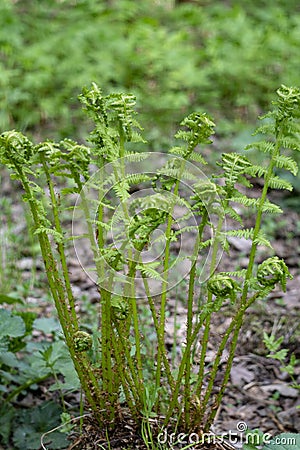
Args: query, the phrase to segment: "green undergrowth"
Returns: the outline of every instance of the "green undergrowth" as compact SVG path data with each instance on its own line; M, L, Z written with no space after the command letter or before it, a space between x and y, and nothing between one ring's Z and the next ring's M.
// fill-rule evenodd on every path
M144 0L137 2L128 0L112 1L88 0L49 0L28 2L3 0L0 7L1 89L0 129L16 128L43 138L59 138L71 136L76 139L87 137L89 126L81 117L77 102L78 86L89 85L93 79L99 79L104 90L112 92L132 91L137 97L141 123L147 130L147 139L156 150L166 148L172 126L193 110L201 108L218 119L218 135L238 134L246 126L252 126L261 111L266 110L278 85L282 83L296 85L298 81L298 59L300 15L298 2L277 0L272 2L206 1L184 2Z

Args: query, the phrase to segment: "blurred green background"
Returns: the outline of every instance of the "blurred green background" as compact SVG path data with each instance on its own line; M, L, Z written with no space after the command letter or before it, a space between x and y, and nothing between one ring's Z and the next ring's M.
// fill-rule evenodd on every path
M81 110L77 97L83 86L89 86L93 80L103 89L104 94L114 91L132 92L136 95L140 119L151 149L160 150L165 148L180 120L191 111L198 110L209 113L215 118L219 138L231 138L234 146L246 143L258 115L268 110L275 91L282 84L299 86L300 52L300 2L295 0L214 1L210 0L179 1L169 0L0 0L0 131L14 128L32 136L38 140L47 138L58 139L66 137L83 140L88 133L89 125Z

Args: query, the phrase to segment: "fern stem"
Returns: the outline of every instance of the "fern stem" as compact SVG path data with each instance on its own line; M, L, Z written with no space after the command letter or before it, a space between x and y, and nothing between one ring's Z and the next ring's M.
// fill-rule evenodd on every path
M263 211L263 207L266 200L269 187L270 180L273 174L274 169L275 165L275 158L279 155L280 151L280 141L282 130L277 134L276 144L270 160L267 172L264 179L264 184L257 212L256 220L254 229L253 234L252 244L249 257L248 266L245 278L241 299L242 306L246 301L248 293L249 287L249 281L252 276L256 254L257 246L257 238L260 231L262 219Z
M111 349L113 348L112 343L111 314L111 293L103 288L100 288L101 300L102 321L101 324L101 355L102 377L102 383L103 397L101 406L108 410L109 421L113 419L115 413L114 408L115 399L114 392L113 374L112 367L112 356Z
M187 342L182 357L179 367L174 387L170 401L168 405L168 409L165 417L163 425L164 427L168 425L169 421L173 414L178 404L178 398L184 375L185 368L187 363L187 359L190 358L191 347L193 343L197 337L200 330L203 324L206 319L207 315L204 315L199 321L195 327L192 334L189 342Z
M116 327L119 339L118 338L118 342L114 333L112 333L112 341L114 349L116 362L116 369L122 385L124 392L127 404L131 412L136 421L138 419L137 412L140 408L141 403L142 404L138 380L136 376L135 371L134 365L128 348L128 344L124 339L122 331L121 332L115 320L115 327ZM122 356L124 354L129 368L129 372L124 366L124 359ZM132 397L134 398L135 404L134 405Z
M245 312L254 302L259 295L257 292L253 297L250 298L244 306L240 307L236 314L232 319L224 335L220 344L211 369L209 381L203 401L202 413L204 414L199 417L202 423L205 410L206 411L208 403L211 397L212 390L215 384L215 379L218 373L220 361L228 341L234 329L235 333L233 335L228 358L222 383L219 391L214 402L214 407L211 411L207 419L204 429L205 432L209 430L211 426L222 400L230 375L232 365L235 354L235 351L240 328Z
M124 336L124 332L121 328L119 324L115 320L115 325L118 335L121 353L124 353L126 360L128 372L122 363L118 369L123 370L121 371L126 371L125 379L128 380L128 385L130 386L130 390L135 400L138 409L139 406L142 405L142 393L140 387L140 383L135 364L135 362L130 352L131 348L128 338ZM129 374L132 378L130 380Z
M85 356L76 354L73 339L74 328L68 312L68 308L65 301L65 295L64 286L60 278L52 251L50 242L46 232L38 233L38 237L47 277L58 315L70 354L80 381L83 390L95 415L96 419L100 422L101 418L99 411L99 400L101 397L97 382ZM41 223L38 211L35 205L35 200L28 181L23 171L19 166L15 165L18 174L28 199L31 213L36 230L40 229Z
M197 379L198 388L197 389L197 395L200 397L204 380L205 359L207 352L207 347L209 340L211 317L212 313L209 313L205 321L205 325L203 333L201 351L200 355L199 368ZM217 257L218 248L219 244L219 237L224 221L224 215L220 214L217 226L216 233L213 245L211 262L210 269L210 276L212 276L216 269ZM212 293L209 291L207 295L207 303L212 303Z
M187 321L186 330L186 342L191 342L193 323L193 308L194 292L196 272L197 256L198 258L199 247L202 237L204 229L207 223L208 218L208 214L206 208L205 210L201 222L198 228L197 236L193 252L192 259L192 264L189 276L188 299ZM189 357L186 362L185 375L184 402L184 421L186 426L188 426L190 422L190 415L191 393L191 358Z
M145 290L147 297L150 309L152 316L158 342L157 342L163 361L169 386L173 391L174 387L174 379L172 375L170 365L167 358L167 354L165 344L163 339L162 341L159 332L159 322L156 311L154 302L150 292L149 286L145 275L142 274Z
M72 290L70 280L66 259L65 253L64 242L58 242L57 247L60 258L63 276L65 284L70 309L75 331L78 330L78 321L75 309L75 301ZM50 194L52 211L54 220L55 227L58 233L63 237L63 232L60 221L59 216L59 208L53 184L46 161L45 156L41 151L40 154L40 159L45 173Z

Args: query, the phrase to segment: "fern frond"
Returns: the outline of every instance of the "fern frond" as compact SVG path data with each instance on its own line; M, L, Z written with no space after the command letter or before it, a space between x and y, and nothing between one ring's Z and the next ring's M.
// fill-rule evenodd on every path
M291 183L286 180L285 180L274 175L275 176L270 177L269 182L269 186L274 189L281 189L291 191L293 190L293 187Z
M132 162L132 163L144 161L148 159L149 158L149 154L148 153L136 152L132 151L132 149L128 150L127 149L125 153L126 161L127 162Z
M240 270L225 272L227 271L223 272L224 274L229 276L232 277L240 278L244 278L247 272L247 269L240 269Z
M241 204L246 207L254 207L254 208L258 207L260 199L250 198L242 194L240 194L235 197L231 197L230 200L232 202Z
M194 151L192 151L189 156L189 159L195 162L197 162L204 165L207 165L207 163L200 153L198 153Z
M238 213L237 213L235 209L228 205L227 205L225 209L224 208L225 215L227 215L237 222L241 225L243 225L243 223L242 219Z
M298 171L298 167L297 163L292 157L283 155L277 155L272 159L275 161L276 167L285 169L292 173L295 177L297 175ZM300 150L300 145L299 148Z
M249 198L242 194L241 195L234 197L233 197L229 200L236 203L239 203L246 207L250 207L257 208L260 206L260 198ZM263 208L262 206L262 211L268 213L282 213L282 212L281 208L277 205L272 203L267 199L264 203Z
M230 186L234 186L236 182L241 178L241 174L245 173L246 168L250 167L251 165L250 161L245 157L237 153L234 152L230 153L223 153L222 156L221 161L216 163L224 169L224 174L225 184Z
M185 156L187 150L187 146L175 146L168 150L168 152L171 154L173 154L181 157L184 158L184 154Z
M198 229L198 226L196 225L190 225L192 226L187 226L175 231L173 234L176 237L185 233L189 233L192 232L196 233Z
M163 171L165 172L159 172L165 176L167 176L175 180L181 180L183 179L192 181L196 181L197 179L197 177L189 171L187 170L175 169L171 169L170 167L170 169Z
M108 231L112 230L111 229L111 225L108 221L107 223L102 221L94 220L93 219L92 223L98 226L99 228L99 226L105 230Z
M298 135L300 132L300 124L296 121L295 117L294 119L290 119L287 123L283 124L286 126L284 126L286 134L287 134L294 135L292 134Z
M164 281L163 277L160 274L155 268L160 264L158 263L157 265L156 262L150 262L152 263L137 264L137 270L141 270L139 271L146 277L160 281Z
M48 235L52 235L57 243L62 243L64 240L64 236L56 230L42 226L39 227L34 230L34 234L42 234L44 233Z
M257 237L254 241L253 240L254 244L263 246L267 247L271 249L273 248L270 242L267 238L264 232L260 230L260 231L257 236Z
M260 166L253 164L251 167L247 168L247 174L253 177L258 177L260 178L266 175L267 171L265 167L261 166Z
M204 241L202 241L199 245L199 251L201 251L201 250L206 248L213 244L214 240L215 239L212 238L208 239Z
M260 134L271 135L273 135L274 137L275 131L275 125L273 122L269 122L267 123L262 125L256 128L255 133L254 131L253 136ZM264 117L259 117L262 119L266 117L267 116L262 116Z
M134 174L126 175L125 179L127 182L129 186L136 185L146 182L151 180L152 178L146 174L142 173L132 173Z
M262 211L266 213L279 214L280 214L283 212L281 208L277 205L273 203L268 200L267 199L264 203L263 208L262 206Z
M250 229L246 229L230 230L226 231L226 236L238 237L239 238L252 239L253 235L253 228L248 228Z
M288 149L299 151L300 151L300 144L299 137L285 136L279 139L280 144L283 148Z
M182 150L177 149L173 147L173 152L176 151L178 155L179 153L184 159L188 159L198 144L208 144L212 142L209 138L214 133L214 129L215 125L211 118L205 113L192 113L183 120L180 125L187 128L187 131L183 130L179 130L175 135L175 137L182 140L187 142L187 146L183 146Z
M118 197L121 201L126 201L130 196L129 192L130 187L125 178L124 180L120 181L113 186L113 189Z
M273 142L261 141L257 142L254 142L250 144L245 147L246 150L253 149L255 149L261 152L266 153L272 154L274 153L275 145Z

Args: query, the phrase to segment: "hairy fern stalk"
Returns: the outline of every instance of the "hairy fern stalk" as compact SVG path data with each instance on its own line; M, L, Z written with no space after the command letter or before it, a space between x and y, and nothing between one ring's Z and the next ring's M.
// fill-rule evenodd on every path
M94 83L91 88L83 90L79 100L95 124L87 146L68 139L58 142L46 141L35 145L24 135L15 131L3 132L0 138L0 160L11 172L11 176L22 184L24 191L23 200L28 203L36 236L39 242L52 295L68 348L88 403L100 425L109 428L115 427L121 418L124 405L149 438L149 417L156 417L160 427L175 427L185 431L202 433L209 431L219 408L228 382L240 331L247 309L257 300L265 298L279 284L284 292L290 274L284 261L272 252L272 245L262 231L263 214L279 214L282 210L267 198L270 188L292 190L292 185L275 173L279 169L284 169L296 176L298 168L290 153L300 150L299 132L300 92L297 88L279 87L273 110L261 118L263 124L255 132L263 137L245 148L265 153L264 165L256 165L247 156L233 152L223 153L218 161L215 175L200 178L193 174L193 168L205 167L206 163L199 146L209 144L215 124L207 114L193 113L183 120L175 138L181 143L152 168L153 154L140 152L140 146L144 143L134 111L135 99L131 94L111 94L105 97ZM99 328L94 336L81 329L81 315L76 308L78 299L74 298L68 264L69 241L79 242L82 238L88 246L94 266L92 275L99 290ZM169 299L173 296L175 283L184 292L186 311L185 343L176 367L167 349L165 332ZM247 268L228 272L219 272L220 251L230 253L230 237L245 238L252 242ZM222 315L227 304L231 305L231 320L217 347L214 360L208 374L205 363L214 315ZM184 241L185 233L192 233L194 240L193 248L188 255L178 255L177 262L188 261L189 267L182 284L170 282L174 259L173 245ZM150 333L155 332L155 360L151 361L152 371L146 370L150 366L143 341L141 307L146 301L151 315ZM84 233L76 235L65 228L65 214L71 209L84 226ZM259 198L252 197L250 180L254 178L262 178L263 187ZM244 227L241 211L252 211L256 218L253 228ZM257 250L260 245L269 247L272 256L257 264ZM145 258L150 246L162 245L163 250L156 259ZM221 375L218 370L225 350L229 354ZM208 255L208 267L203 278L203 255ZM185 211L181 218L175 217L178 206ZM227 230L226 220L237 225ZM189 186L188 191L182 189L183 184ZM71 203L76 195L77 204Z

